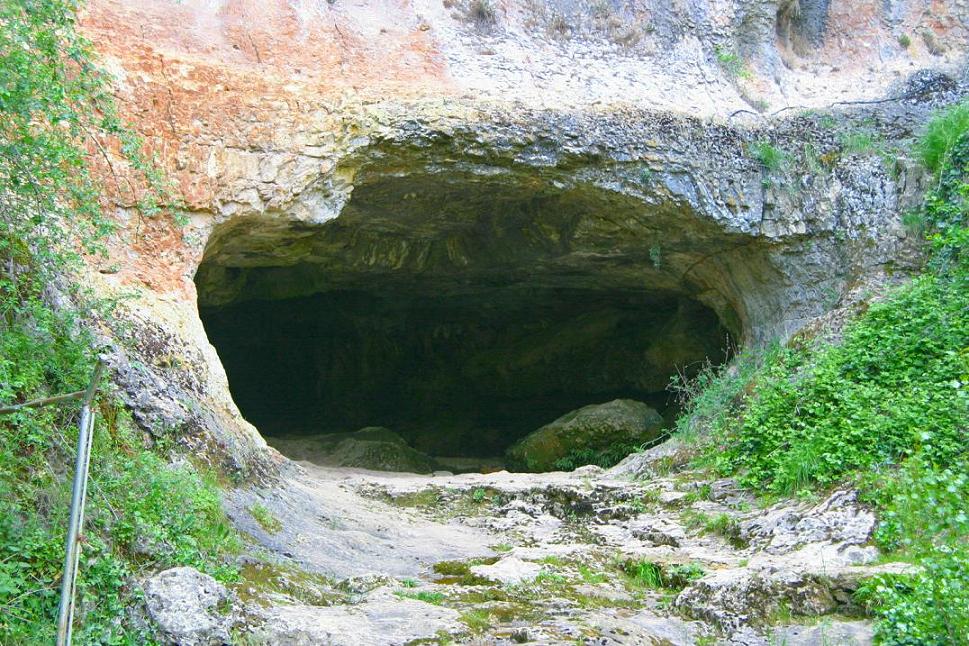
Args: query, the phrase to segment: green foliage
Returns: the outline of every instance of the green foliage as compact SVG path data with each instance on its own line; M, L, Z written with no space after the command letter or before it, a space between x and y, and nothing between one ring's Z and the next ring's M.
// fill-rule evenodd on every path
M226 581L234 579L235 569L228 558L240 548L239 540L225 518L215 482L201 478L190 465L172 466L145 448L127 413L109 399L102 401L96 421L85 535L79 578L76 644L144 643L150 638L120 620L136 595L134 580L147 572L176 565L190 565ZM76 442L75 409L68 406L26 410L0 418L0 644L48 643L52 642L70 491L69 476ZM56 314L34 303L33 316L8 325L0 337L0 401L18 400L78 389L91 372L90 338L72 330L72 316Z
M965 506L969 496L969 464L965 455L954 465L942 468L932 465L920 455L909 460L896 472L874 474L865 483L865 493L882 511L875 538L880 548L916 562L921 569L913 574L874 577L859 592L859 598L883 618L876 629L879 642L892 645L957 643L969 633L969 544L965 541L969 533L969 515Z
M713 534L723 538L732 545L739 548L747 546L740 536L739 521L728 513L712 515L690 509L683 512L683 520L687 527L693 530L698 530L704 534Z
M897 42L901 48L907 49L911 46L912 42L910 37L906 34L902 34L898 36Z
M841 137L841 142L842 150L847 153L865 154L873 152L879 152L884 147L884 143L878 135L872 132L865 130L846 133Z
M718 46L715 49L715 55L720 66L729 76L741 79L750 79L752 75L745 62L735 53Z
M90 45L75 31L75 0L8 0L0 4L0 266L0 401L7 404L84 388L94 366L94 339L83 328L91 310L105 314L106 305L84 298L70 278L82 255L99 251L112 226L100 210L101 189L91 173L89 153L126 183L116 188L150 217L167 197L162 175L142 153L139 140L123 127L115 112L108 81L94 66ZM191 564L227 582L236 576L230 557L240 546L223 513L217 488L188 464L172 466L150 451L122 407L107 394L98 401L75 624L75 644L152 644L151 635L124 618L137 600L136 580L156 569ZM23 410L0 418L0 644L52 643L76 441L76 404ZM52 307L48 294L52 286L73 297L74 306ZM106 379L101 392L111 392Z
M880 643L898 645L961 643L969 632L969 525L965 502L969 497L969 448L966 444L966 421L969 415L969 266L966 251L969 241L969 104L964 102L932 118L918 150L937 181L925 197L922 209L908 219L928 236L932 252L925 273L886 297L846 326L839 343L815 341L777 350L736 382L716 371L701 372L700 382L685 382L691 401L677 427L702 427L708 434L694 434L723 473L737 475L743 483L757 490L785 494L806 494L854 478L880 513L876 539L882 549L916 563L914 574L874 578L859 595L881 619L876 631ZM727 534L730 526L710 518L694 518L694 525ZM725 407L729 414L715 413L715 405L737 392L744 392L740 402Z
M619 569L626 576L627 580L632 587L654 590L681 590L691 582L701 578L704 574L703 568L694 563L682 564L671 564L632 559L619 562Z
M0 187L0 256L9 257L17 248L41 261L36 268L40 273L53 272L78 259L80 252L91 253L99 249L102 238L113 230L113 224L103 216L99 205L100 187L89 171L89 150L112 172L125 177L126 197L137 203L143 215L156 214L162 201L171 199L163 176L143 153L140 139L126 129L116 113L107 77L96 68L90 44L75 29L77 0L7 0L0 4ZM114 159L107 151L114 139L124 159Z
M582 448L572 450L565 456L557 460L553 466L555 470L566 471L572 471L582 466L593 465L608 468L613 466L632 453L638 451L641 447L629 444L617 444L601 449Z
M929 170L938 174L947 166L951 166L950 161L951 154L955 146L969 130L969 100L963 100L961 103L940 113L928 123L918 149L922 161Z
M726 472L742 472L745 484L789 494L808 487L831 485L852 470L905 458L920 447L942 463L951 461L962 444L960 427L965 417L965 401L960 379L965 373L965 356L960 354L969 339L969 292L954 289L939 277L926 274L895 294L891 300L873 305L861 319L846 329L842 344L784 351L754 379L755 394L718 461Z
M264 530L270 534L275 534L282 530L282 523L273 515L269 509L260 503L256 503L249 508L250 514Z
M677 437L684 441L694 440L701 436L720 435L736 419L738 412L746 401L748 385L765 360L769 360L780 350L775 346L770 346L765 352L749 349L743 351L727 364L717 366L707 361L693 377L682 372L674 376L667 388L677 399L683 407L683 412L676 421L675 430Z
M459 619L468 626L472 633L483 633L491 627L492 622L490 612L486 609L475 609L464 612L460 615Z
M395 592L395 595L401 598L412 599L435 605L441 605L446 598L446 597L443 593L423 590L417 591L405 590Z
M580 579L583 583L593 585L607 582L609 577L604 572L594 569L588 565L580 562L577 566L577 570Z
M764 169L770 172L774 172L782 170L787 161L787 155L784 151L765 140L750 143L749 149L751 153L761 164Z
M628 561L623 564L622 571L635 586L650 589L659 589L664 587L664 580L662 568L658 564L648 561Z

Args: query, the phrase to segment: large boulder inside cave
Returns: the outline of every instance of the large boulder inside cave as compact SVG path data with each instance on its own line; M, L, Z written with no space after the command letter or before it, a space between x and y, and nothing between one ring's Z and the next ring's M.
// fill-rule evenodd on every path
M568 413L528 435L508 449L507 456L512 465L532 471L544 471L555 469L558 462L576 453L605 451L622 446L632 447L651 441L661 434L664 420L656 410L641 402L628 399L617 399L606 403L590 405Z
M433 459L408 445L404 439L392 431L382 427L366 427L352 433L336 433L310 436L282 437L271 438L271 444L292 459L307 461L319 465L363 468L375 470L420 473L430 473L438 467Z

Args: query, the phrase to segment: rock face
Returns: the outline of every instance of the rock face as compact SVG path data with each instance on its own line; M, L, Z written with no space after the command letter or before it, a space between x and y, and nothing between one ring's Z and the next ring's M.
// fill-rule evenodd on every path
M537 564L525 561L515 557L506 557L491 565L481 565L473 566L469 569L473 574L504 585L516 585L533 580L540 574L542 568Z
M439 632L446 634L460 629L457 612L418 601L396 598L385 590L380 594L372 595L359 605L339 607L285 606L272 608L262 613L259 626L252 631L247 643L269 646L357 646L363 644L383 644L389 646L401 646L423 640L434 640Z
M507 455L510 460L530 471L545 471L553 469L557 461L573 452L605 450L617 446L637 446L654 439L660 434L663 422L662 418L655 410L643 403L624 399L618 399L607 403L590 405L566 414L532 433L510 448Z
M149 616L159 629L160 635L167 643L177 646L220 646L228 641L232 619L228 612L230 599L229 591L210 576L189 567L177 567L162 572L154 576L145 583L145 601Z
M821 502L784 501L763 509L732 480L691 481L687 471L639 480L618 478L609 471L588 467L573 472L468 474L434 477L371 473L344 474L337 484L323 469L317 474L348 500L345 505L373 515L358 519L377 530L422 519L428 525L418 530L428 559L405 572L398 570L404 553L402 542L355 541L369 551L368 568L410 577L406 580L383 580L377 589L349 600L345 608L273 608L266 611L274 624L268 635L287 634L278 628L299 620L299 634L351 625L370 632L375 610L398 618L416 611L415 599L424 599L430 627L447 620L440 607L458 611L478 633L473 637L490 644L514 635L540 643L570 643L577 634L603 644L695 644L712 642L753 646L781 643L814 644L828 642L863 645L871 642L871 622L843 620L862 615L854 594L862 582L872 576L910 572L910 564L881 561L878 550L868 544L874 520L852 491L837 491ZM311 552L319 567L342 567L343 550L336 549L335 531L321 519L308 514L303 527L289 537L288 550L319 534L322 538ZM466 550L464 557L444 556L446 537L460 527L463 547L477 534L499 549L497 559L481 546ZM361 536L362 525L343 528L347 538Z
M308 461L320 465L351 467L387 471L419 473L430 473L439 467L433 459L409 446L403 438L389 429L381 427L366 427L352 433L317 435L308 438L304 437L272 438L271 444L292 459Z
M713 3L641 0L614 6L553 0L489 2L483 14L470 2L360 3L270 2L171 3L93 0L82 23L116 77L124 114L137 124L180 186L190 224L184 228L138 216L128 195L117 195L119 229L108 258L93 268L91 284L106 294L137 288L141 299L128 301L112 366L137 419L146 427L178 428L183 441L236 469L269 467L263 442L233 403L219 356L209 344L197 307L226 308L260 297L274 302L379 284L385 290L485 300L492 289L527 294L589 288L703 306L741 343L786 338L862 282L903 274L915 256L899 217L917 199L921 174L903 160L889 168L875 151L847 150L843 143L856 131L901 150L929 111L961 94L968 8L964 2L846 3L733 0ZM683 320L656 321L656 348L644 347L643 365L670 366L676 347L706 350ZM930 33L931 47L914 37L909 48L898 47L899 36ZM940 68L904 84L904 75L922 68Z

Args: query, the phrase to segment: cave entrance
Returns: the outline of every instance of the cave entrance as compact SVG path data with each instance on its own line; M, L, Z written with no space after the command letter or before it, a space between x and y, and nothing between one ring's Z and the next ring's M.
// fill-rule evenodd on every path
M714 312L694 301L663 293L515 287L446 295L416 286L411 290L342 290L279 301L257 300L202 311L203 320L227 372L234 398L244 416L261 430L271 445L274 438L345 432L378 425L400 433L416 450L436 456L496 457L528 433L574 409L619 398L637 399L664 413L670 404L664 389L676 367L687 367L706 357L719 358L726 338Z
M508 447L536 429L577 408L623 398L646 403L669 421L675 412L665 389L674 373L695 369L705 361L721 362L739 320L724 300L706 286L683 279L716 237L679 205L645 207L641 200L597 188L456 173L450 176L394 173L359 181L338 218L317 224L266 216L234 219L214 230L196 277L201 318L225 368L234 400L245 417L284 455L316 461L313 447L334 448L329 440L365 427L385 427L405 440L407 448L436 458L439 466L452 470L497 465Z

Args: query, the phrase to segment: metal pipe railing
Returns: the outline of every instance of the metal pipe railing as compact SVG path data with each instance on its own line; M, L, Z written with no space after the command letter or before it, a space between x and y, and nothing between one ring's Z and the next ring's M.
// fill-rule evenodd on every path
M55 404L78 399L82 399L82 406L78 429L77 451L70 512L65 551L64 571L61 586L61 594L58 613L57 646L67 646L71 645L75 592L84 518L84 511L87 489L90 458L93 436L95 414L91 407L104 367L100 359L96 365L89 384L85 390L26 402L21 404L0 407L0 415L12 413L25 409Z
M77 574L81 545L91 448L93 437L95 414L91 407L103 369L103 363L98 361L90 382L83 395L77 447L77 453L72 491L71 505L65 550L65 558L58 615L57 646L69 646L71 642Z

